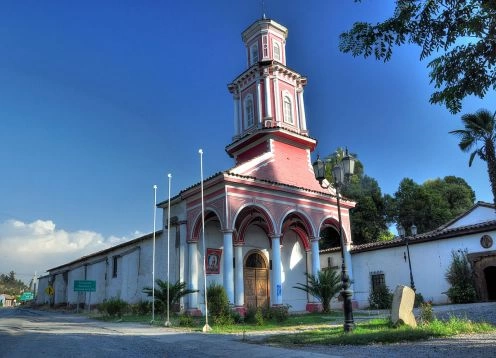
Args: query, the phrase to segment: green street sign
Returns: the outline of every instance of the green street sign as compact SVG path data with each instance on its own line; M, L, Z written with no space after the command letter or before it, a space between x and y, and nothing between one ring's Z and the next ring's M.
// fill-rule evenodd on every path
M96 281L94 280L75 280L74 283L74 291L77 292L95 292L96 290Z
M31 292L24 292L20 297L20 301L28 301L33 299L34 297L33 293Z

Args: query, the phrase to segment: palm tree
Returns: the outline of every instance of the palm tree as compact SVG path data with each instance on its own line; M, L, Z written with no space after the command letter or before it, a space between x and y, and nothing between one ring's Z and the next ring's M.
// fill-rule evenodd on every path
M159 311L164 312L167 308L167 288L169 285L169 307L172 308L178 303L182 297L192 293L198 292L198 290L194 290L186 288L187 284L184 282L177 281L175 284L171 284L166 281L163 281L159 279L156 279L156 284L159 288L155 288L155 302L159 304L158 307ZM153 292L151 287L146 287L141 290L149 296L152 296Z
M322 304L324 314L330 312L330 300L341 290L341 278L336 269L328 268L318 272L317 277L311 274L305 273L308 279L308 284L296 283L300 286L292 286L294 288L302 290L316 297Z
M461 118L465 128L448 132L460 138L459 146L462 151L466 152L475 149L470 155L469 166L471 166L474 158L476 155L487 163L487 169L493 195L493 201L496 206L496 155L495 151L496 127L495 123L496 119L496 113L492 114L487 109L481 109L474 114L464 114Z

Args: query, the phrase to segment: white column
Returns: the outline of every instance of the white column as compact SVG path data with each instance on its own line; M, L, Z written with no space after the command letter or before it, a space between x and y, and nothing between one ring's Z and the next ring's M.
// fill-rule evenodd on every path
M258 121L259 127L262 122L262 108L261 89L261 82L259 78L257 81L257 101L258 117Z
M198 290L198 246L197 242L188 242L189 276L189 280L188 284L190 289L194 290ZM189 309L198 309L198 292L189 295Z
M301 89L298 93L298 97L300 110L300 129L303 131L307 131L306 119L304 102L303 95L304 92L302 87Z
M295 115L295 119L294 121L295 125L301 132L301 118L299 113L300 111L299 101L298 90L295 86L293 95L294 101Z
M270 86L270 77L268 73L269 72L267 72L264 78L265 88L265 101L266 117L272 117L271 99Z
M235 129L234 135L236 136L240 134L240 118L239 105L240 99L239 95L235 95L233 96L234 104L234 131Z
M235 306L240 307L244 306L244 288L243 265L243 256L242 252L243 246L239 245L234 247L235 253Z
M277 77L274 77L274 89L275 109L275 113L276 117L275 119L278 125L280 125L280 122L282 122L281 118L280 99L279 86Z
M233 254L232 231L225 231L223 234L224 258L223 265L223 284L227 294L230 303L234 303L234 285Z
M320 262L319 251L319 247L318 243L320 238L319 237L313 238L311 238L311 242L312 260L312 275L316 277L318 275L318 271L320 271Z
M179 224L179 259L177 263L177 269L179 273L179 278L180 282L186 282L188 277L189 272L187 262L187 249L186 236L187 232L186 221L179 221L178 226ZM175 241L175 237L174 239L173 241Z
M274 301L273 299L272 305L282 305L282 294L281 261L280 236L272 236L272 278L273 286L272 284L273 291L273 295Z

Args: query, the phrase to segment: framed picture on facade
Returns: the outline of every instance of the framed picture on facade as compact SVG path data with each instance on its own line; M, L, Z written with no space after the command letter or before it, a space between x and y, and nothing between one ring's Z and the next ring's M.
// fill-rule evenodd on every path
M217 249L207 248L206 261L205 263L206 267L206 274L219 274L220 272L220 266L222 251L222 249Z

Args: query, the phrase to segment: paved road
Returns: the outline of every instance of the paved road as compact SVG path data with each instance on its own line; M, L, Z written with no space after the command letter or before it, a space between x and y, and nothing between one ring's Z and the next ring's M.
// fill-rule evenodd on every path
M52 312L5 308L0 310L0 358L73 357L103 357L107 358L148 357L233 357L237 358L248 357L253 358L262 357L285 358L308 357L329 357L328 354L315 353L270 347L242 342L239 337L197 333L185 333L170 329L136 324L103 322L91 320L81 316Z
M309 346L292 350L253 344L261 338L252 335L242 342L240 335L220 335L182 332L174 329L127 323L114 323L95 321L79 315L21 309L0 309L0 358L75 357L98 357L113 358L142 357L214 357L255 358L260 357L283 358L304 357L350 357L354 358L377 357L448 357L452 358L481 357L496 357L496 334L487 334L460 336L444 339L436 339L420 342L385 345L353 346ZM452 315L471 319L475 321L485 321L496 325L496 302L482 304L439 306L434 308L437 318L447 318Z

